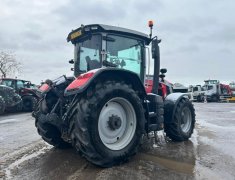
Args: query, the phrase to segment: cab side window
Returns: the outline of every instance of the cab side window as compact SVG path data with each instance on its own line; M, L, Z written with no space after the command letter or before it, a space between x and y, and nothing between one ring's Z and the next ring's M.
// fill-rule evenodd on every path
M16 82L17 89L25 88L24 87L24 82L19 80Z

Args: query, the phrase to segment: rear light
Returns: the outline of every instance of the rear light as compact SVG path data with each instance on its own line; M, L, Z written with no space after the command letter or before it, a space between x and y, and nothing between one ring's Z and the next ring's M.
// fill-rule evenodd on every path
M90 71L86 73L82 74L75 79L66 89L68 91L74 90L78 89L86 84L93 76L97 70L94 70Z
M51 87L47 84L43 84L39 89L43 92L48 91L50 88Z

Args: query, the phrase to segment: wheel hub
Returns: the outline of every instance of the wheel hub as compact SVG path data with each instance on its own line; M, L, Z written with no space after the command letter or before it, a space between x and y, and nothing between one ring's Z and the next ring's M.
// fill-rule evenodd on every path
M181 124L181 128L184 133L188 133L190 129L192 121L192 117L190 109L187 107L185 107L182 111L181 117L182 115Z
M112 114L113 115L109 117L108 124L109 128L114 131L115 130L120 128L122 124L121 118L119 116Z
M105 104L101 110L98 121L98 129L100 138L104 145L108 148L112 150L118 150L122 149L128 145L132 139L135 133L137 121L136 123L136 116L135 111L131 103L127 100L121 97L116 97L111 99Z

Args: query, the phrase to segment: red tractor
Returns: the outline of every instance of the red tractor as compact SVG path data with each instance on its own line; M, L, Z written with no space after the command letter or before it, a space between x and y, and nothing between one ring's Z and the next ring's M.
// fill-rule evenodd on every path
M38 132L46 142L56 147L62 148L73 145L86 159L94 164L104 167L110 167L127 161L129 157L135 154L138 150L142 136L154 131L164 130L167 136L174 141L184 141L189 139L193 132L195 124L195 111L193 106L186 95L181 93L172 93L163 99L158 93L159 85L160 58L159 47L160 40L156 36L152 38L152 28L153 24L150 22L150 36L143 33L128 29L100 24L83 25L70 33L66 39L75 45L74 60L69 61L74 64L74 74L76 78L70 78L63 76L53 81L49 80L40 88L43 93L43 97L39 104L38 109L33 114L36 120L36 125ZM154 72L152 89L150 93L146 92L144 84L146 73L146 46L151 44L152 48L152 57L154 61Z
M7 78L3 78L1 79L0 80L0 84L3 85L10 87L14 89L15 89L16 93L20 95L23 101L23 111L30 112L31 112L34 110L41 95L36 86L29 81L18 79Z

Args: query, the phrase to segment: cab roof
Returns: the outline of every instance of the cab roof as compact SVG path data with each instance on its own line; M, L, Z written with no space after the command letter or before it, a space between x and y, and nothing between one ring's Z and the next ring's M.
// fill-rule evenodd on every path
M0 78L0 82L2 80L11 80L18 81L16 80L20 81L29 82L31 81L19 79L13 78Z
M115 33L130 36L142 39L147 43L145 44L149 44L150 40L149 36L147 34L137 31L125 28L114 26L107 25L101 24L92 24L88 25L83 25L75 30L71 30L73 31L69 33L67 39L68 43L70 40L73 44L74 42L74 41L82 37L84 37L84 35L92 33L104 32L111 33Z

